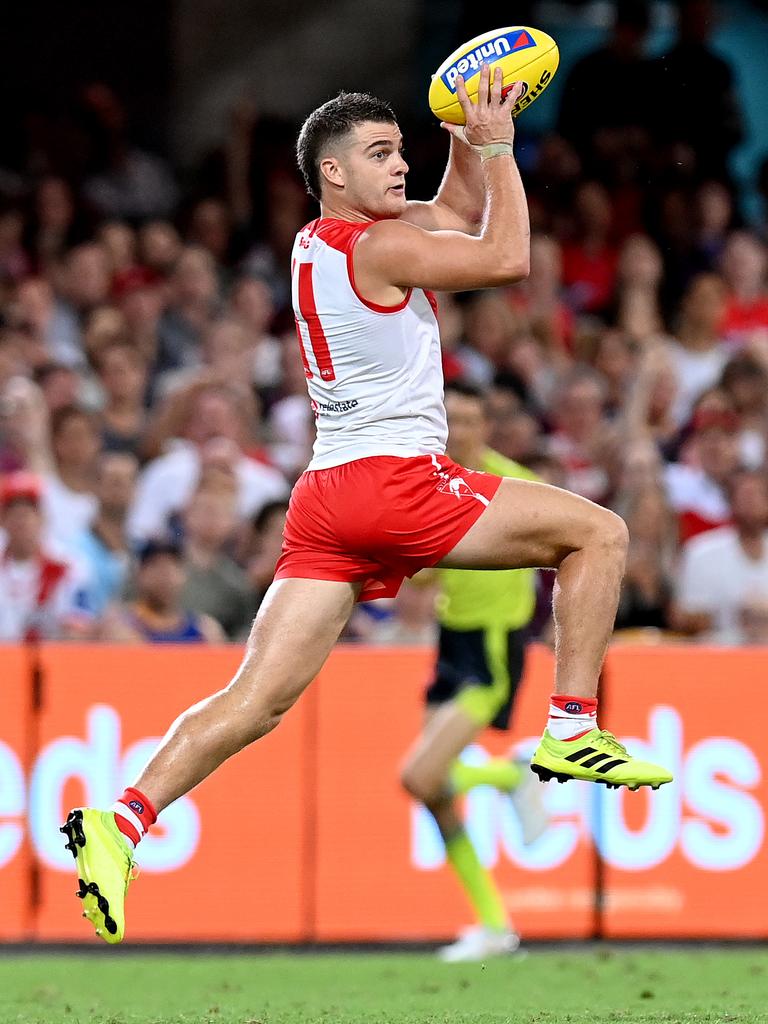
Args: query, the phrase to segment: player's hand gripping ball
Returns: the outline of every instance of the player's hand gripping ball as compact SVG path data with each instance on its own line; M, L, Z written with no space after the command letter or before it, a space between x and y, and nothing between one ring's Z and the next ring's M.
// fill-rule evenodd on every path
M511 111L513 118L538 98L553 78L559 63L559 50L554 40L541 30L520 26L497 29L478 36L458 48L446 59L433 76L429 91L429 106L437 118L446 123L460 125L465 124L465 117L457 96L456 79L463 76L468 96L472 102L477 102L481 66L486 63L503 69L502 96L510 91L516 82L523 82L523 91Z

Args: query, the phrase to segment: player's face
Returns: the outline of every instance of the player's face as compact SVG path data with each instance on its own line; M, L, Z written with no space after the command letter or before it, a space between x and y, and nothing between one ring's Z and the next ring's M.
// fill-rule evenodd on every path
M381 218L393 218L403 214L406 205L405 190L405 176L409 168L403 157L403 140L399 129L396 124L366 122L353 128L353 138L340 160L345 178L345 191L347 200L356 208L368 215Z

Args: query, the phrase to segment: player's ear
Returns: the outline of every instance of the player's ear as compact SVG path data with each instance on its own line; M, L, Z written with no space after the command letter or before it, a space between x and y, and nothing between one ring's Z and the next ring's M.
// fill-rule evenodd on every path
M320 161L319 168L321 179L326 181L337 188L342 188L345 184L345 178L343 170L338 160L335 156L328 155Z

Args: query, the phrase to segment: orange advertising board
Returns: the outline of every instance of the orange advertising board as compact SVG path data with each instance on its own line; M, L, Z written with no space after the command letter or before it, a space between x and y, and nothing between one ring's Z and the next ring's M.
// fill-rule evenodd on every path
M27 831L25 771L34 739L31 716L32 704L30 662L27 652L19 648L0 646L0 941L20 941L30 937L32 906L35 895L35 881Z
M288 941L302 936L305 895L302 870L305 793L302 761L304 710L299 706L280 729L234 759L230 765L167 809L140 849L141 876L131 887L127 938L149 940ZM71 855L63 851L57 828L67 808L83 801L107 808L143 765L161 735L177 715L189 705L225 685L237 667L242 653L239 648L124 648L49 646L44 655L45 684L40 733L41 748L30 782L30 809L36 849L43 865L37 931L40 940L86 939L90 930L77 914Z
M399 790L400 763L421 726L423 688L432 667L429 650L338 648L320 676L279 728L168 809L138 851L143 873L130 891L127 939L138 941L378 941L443 939L471 920L431 821ZM653 794L613 792L585 784L549 785L541 789L553 819L547 833L530 848L523 848L509 800L483 786L464 799L463 813L482 860L494 871L516 924L526 938L586 937L600 928L611 937L768 937L768 912L759 896L768 886L764 831L768 800L761 689L768 667L768 651L616 647L610 652L603 689L603 724L676 772L676 783ZM64 851L58 827L67 808L83 801L108 807L127 781L134 778L162 733L181 710L227 683L241 658L240 648L164 647L89 647L54 645L43 648L39 711L32 715L32 677L26 652L0 648L2 715L0 722L0 940L86 941L90 931L78 916L71 856ZM462 756L477 762L514 748L527 753L542 728L553 671L551 654L538 647L530 655L512 735L489 731ZM601 915L596 914L596 883L606 886Z
M418 650L338 651L319 679L319 740L317 834L318 855L317 930L320 941L430 939L452 936L471 920L470 912L445 860L442 845L425 811L418 812L398 787L399 767L421 724L421 696L431 668L431 652ZM590 795L587 787L575 784L550 791L554 823L535 857L522 847L509 800L485 786L473 791L463 802L467 825L483 861L494 870L518 928L529 937L582 937L593 930L593 896L594 860L584 819ZM551 688L552 664L550 653L541 648L531 651L525 687L516 712L514 737L527 750L540 728ZM464 756L477 760L504 754L510 747L510 735L490 732Z
M701 649L677 647L638 649L615 647L609 655L607 719L620 737L630 737L633 750L672 768L676 781L652 794L611 792L604 795L600 843L604 859L606 896L605 933L610 936L639 937L662 935L670 937L768 936L768 853L764 844L768 797L765 691L768 650Z

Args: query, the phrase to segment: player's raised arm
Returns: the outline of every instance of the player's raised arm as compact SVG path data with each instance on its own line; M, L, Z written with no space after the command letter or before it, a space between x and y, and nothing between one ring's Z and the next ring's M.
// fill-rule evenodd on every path
M479 154L484 180L485 200L481 233L477 236L457 231L427 231L401 218L377 223L362 236L355 249L354 266L358 285L366 295L379 295L379 301L397 301L396 289L419 287L438 290L461 290L496 286L524 279L528 275L530 230L526 198L513 153L514 126L510 112L519 94L515 89L505 102L502 97L501 69L495 69L492 87L490 67L483 66L477 104L473 104L468 97L462 78L457 79L457 93L466 117L466 125L463 130L451 125L452 132L461 136Z
M459 136L451 132L450 148L446 170L435 198L428 201L410 200L401 219L427 230L455 230L470 234L479 234L482 224L485 195L484 177L479 153ZM453 126L443 124L449 132Z

